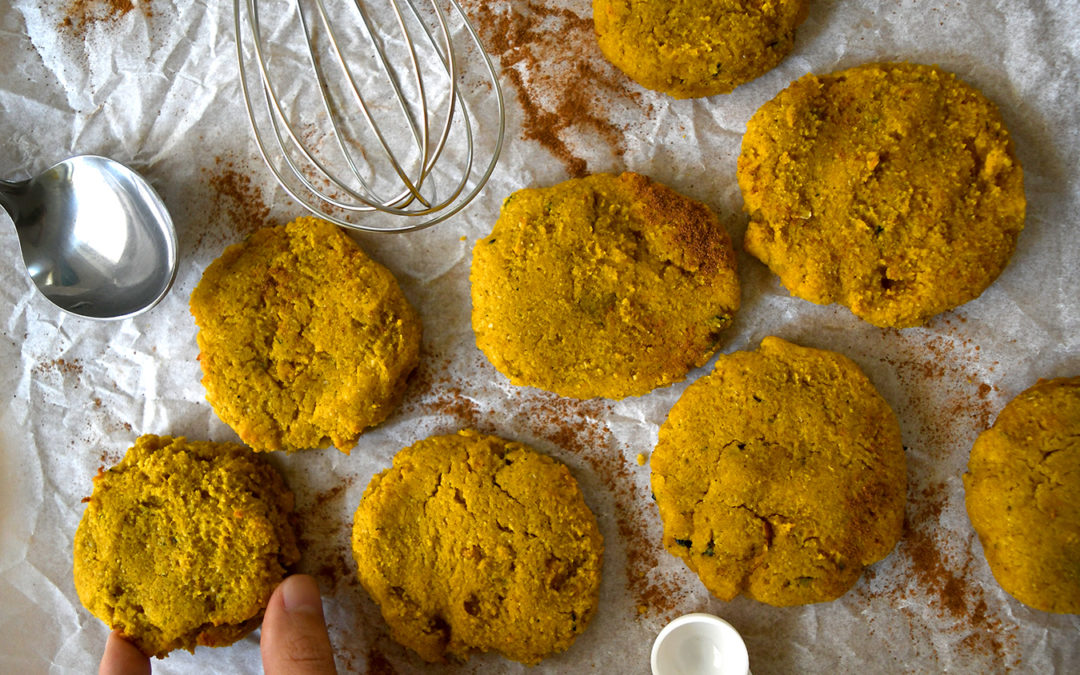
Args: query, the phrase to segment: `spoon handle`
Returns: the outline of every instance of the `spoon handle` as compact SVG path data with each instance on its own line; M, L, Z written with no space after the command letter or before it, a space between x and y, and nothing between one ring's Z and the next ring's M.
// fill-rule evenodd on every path
M14 181L0 180L0 205L9 215L13 221L17 221L19 198L27 192L29 181Z

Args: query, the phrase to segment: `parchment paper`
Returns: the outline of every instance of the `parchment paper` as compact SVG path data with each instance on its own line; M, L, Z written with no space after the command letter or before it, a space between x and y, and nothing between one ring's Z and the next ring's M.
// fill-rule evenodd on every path
M1004 594L992 578L965 513L961 479L971 444L1007 401L1040 378L1080 374L1080 199L1079 14L1071 4L1029 0L813 1L792 53L776 70L726 96L680 102L636 87L603 61L590 33L591 7L583 0L471 2L465 3L499 64L508 103L507 147L490 184L467 210L433 229L410 235L361 235L357 240L395 273L424 319L424 358L399 412L363 437L348 457L332 449L271 457L296 490L306 556L300 568L319 577L342 672L647 672L651 641L664 622L683 612L708 611L731 620L747 640L753 672L1064 672L1080 663L1080 618L1032 611ZM686 383L627 400L576 402L509 385L475 348L469 322L468 271L472 244L490 230L502 198L522 186L551 184L582 172L635 170L712 205L739 243L746 224L734 175L742 131L754 110L806 71L825 73L877 59L937 63L980 89L1000 106L1025 171L1028 219L1011 265L981 297L917 330L878 330L837 307L819 307L791 297L765 267L739 250L744 304L721 349L753 349L766 334L842 352L857 361L900 416L910 473L907 531L897 549L837 602L781 610L741 598L729 603L713 600L684 565L660 549L658 516L649 498L648 469L634 460L651 452L659 426ZM301 212L274 184L253 146L237 83L230 2L13 0L0 9L0 174L21 179L79 152L108 155L141 171L161 193L177 222L181 263L175 286L162 304L136 319L101 324L64 315L37 294L23 269L14 228L0 225L0 329L0 477L0 673L94 672L108 629L80 606L71 581L71 542L96 470L117 461L140 433L181 434L197 439L234 440L204 399L188 297L207 263L261 222L284 222ZM410 442L467 425L529 443L569 464L599 520L607 545L599 614L571 649L530 670L495 655L476 656L464 666L429 666L391 640L375 606L353 580L348 538L352 514L369 479ZM259 672L258 632L229 648L180 652L154 664L157 673Z

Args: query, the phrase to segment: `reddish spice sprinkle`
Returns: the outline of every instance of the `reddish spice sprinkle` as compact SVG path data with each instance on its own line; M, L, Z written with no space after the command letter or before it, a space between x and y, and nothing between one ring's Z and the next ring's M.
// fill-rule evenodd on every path
M624 153L622 128L611 122L612 111L632 106L642 108L641 94L634 84L604 58L596 41L591 16L583 17L567 9L552 8L536 0L514 3L492 3L479 0L466 0L463 4L468 15L476 22L484 48L499 60L503 73L514 86L524 113L524 138L538 142L562 162L572 177L580 177L590 172L586 160L574 152L575 136L587 141L598 137L607 143L617 158ZM647 106L646 113L651 115L653 107Z
M80 37L85 37L85 33L91 25L103 23L111 23L115 22L136 8L135 2L131 0L71 0L65 10L63 19L60 24L61 28L73 32ZM143 14L148 17L152 15L148 1L142 4Z

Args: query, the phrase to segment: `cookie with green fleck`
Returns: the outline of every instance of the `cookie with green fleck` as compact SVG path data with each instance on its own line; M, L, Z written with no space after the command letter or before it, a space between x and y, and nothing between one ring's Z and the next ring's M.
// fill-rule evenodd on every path
M330 222L312 217L301 217L283 226L264 227L242 242L229 247L208 266L190 298L190 310L199 328L197 339L206 397L217 414L254 451L296 451L333 445L347 454L363 431L384 421L401 401L409 375L418 363L422 330L419 315L406 298L390 270L370 258L352 238Z
M147 654L162 657L175 649L194 650L196 646L223 646L236 642L258 626L273 589L300 558L292 523L293 495L278 472L248 448L238 444L191 441L181 437L143 435L118 464L94 477L94 488L75 535L73 558L74 585L84 607Z
M749 218L744 249L767 265L794 296L819 304L839 303L875 326L901 328L922 325L932 317L978 297L1006 268L1025 223L1026 202L1022 171L1011 137L995 104L975 88L936 66L908 63L870 63L827 75L806 74L765 104L748 121L736 172Z
M475 243L471 272L472 322L478 347L513 384L534 387L575 398L636 396L682 380L691 369L701 366L715 352L741 301L732 243L723 225L707 206L636 173L594 175L545 188L520 190L506 199L491 234Z
M588 625L597 607L604 544L594 517L584 501L577 483L565 465L522 444L467 430L455 434L430 437L398 452L391 467L372 478L355 513L352 544L362 585L379 606L395 640L417 652L425 661L464 660L474 651L496 651L513 660L533 665L548 655L566 650Z
M1080 614L1080 376L1038 382L1006 405L991 428L983 432L975 442L964 478L966 510L981 542L990 569L1003 589L1026 605L1046 612Z
M749 2L733 0L648 0L592 0L594 25L601 52L617 67L642 86L663 92L679 99L729 93L736 87L762 75L779 64L793 48L796 30L807 16L809 0L779 0Z
M690 385L670 411L650 460L652 487L664 526L663 543L668 551L686 562L713 595L727 601L741 593L770 605L785 606L834 600L851 588L867 566L887 556L901 536L906 498L906 460L896 416L855 363L838 353L798 346L775 337L766 337L757 351L742 351L720 356L712 373Z

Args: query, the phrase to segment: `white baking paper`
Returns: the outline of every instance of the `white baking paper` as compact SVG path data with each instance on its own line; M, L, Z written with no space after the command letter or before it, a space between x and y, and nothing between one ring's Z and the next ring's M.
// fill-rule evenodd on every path
M271 457L296 491L305 556L299 568L319 578L341 672L555 672L646 673L652 639L666 621L683 612L708 611L726 618L746 637L753 672L1066 672L1080 662L1080 618L1032 611L1003 593L992 577L964 510L961 478L972 442L1008 400L1040 378L1080 374L1080 169L1080 106L1080 14L1068 3L985 0L813 0L792 54L777 69L725 96L679 102L635 86L602 59L591 32L591 6L584 0L465 1L496 61L508 105L506 147L489 185L465 211L432 229L406 235L357 235L364 248L394 272L424 320L424 360L398 412L361 439L348 457L332 449ZM742 131L752 113L791 81L808 72L825 73L879 59L939 63L998 103L1025 171L1027 222L1011 265L981 297L914 330L880 330L837 307L820 307L791 297L764 266L738 249L744 304L721 349L753 349L766 334L842 352L857 361L899 415L909 462L907 530L897 549L837 602L780 609L742 598L726 603L711 598L694 575L660 548L658 516L649 496L647 459L664 418L686 383L623 401L572 401L507 383L476 349L470 327L468 276L472 244L490 230L502 198L520 187L551 184L583 172L637 170L713 206L739 243L746 224L734 175ZM273 182L252 140L238 84L231 3L140 0L8 0L0 12L0 175L22 179L72 154L99 153L129 164L150 179L173 213L179 237L180 266L175 285L162 304L135 319L103 324L65 315L36 293L22 266L15 230L0 216L0 458L0 673L87 673L96 670L108 629L80 606L71 581L71 543L96 471L117 461L140 433L173 434L220 441L236 439L205 402L188 297L209 262L261 222L282 223L302 212ZM569 464L599 521L607 546L599 613L571 649L529 669L490 653L463 665L428 665L391 640L375 606L354 580L348 542L352 514L370 477L389 464L395 451L425 436L467 426L527 442ZM153 664L157 673L259 672L258 632L233 646L177 653Z

